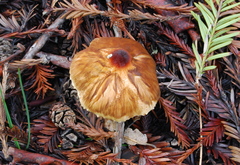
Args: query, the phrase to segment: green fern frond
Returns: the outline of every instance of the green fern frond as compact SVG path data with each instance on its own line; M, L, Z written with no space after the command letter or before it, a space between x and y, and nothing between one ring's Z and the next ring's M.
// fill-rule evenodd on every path
M230 26L240 20L240 12L235 14L230 14L226 15L221 13L228 11L233 10L234 7L240 5L240 2L234 4L234 0L205 0L206 4L200 3L195 3L195 5L199 10L201 12L202 16L196 13L191 12L193 16L197 22L199 27L202 40L204 43L202 53L201 55L198 50L197 42L193 43L192 47L196 57L196 61L195 62L197 78L200 79L202 75L205 71L214 69L217 66L211 65L210 61L225 57L230 55L230 52L216 53L216 51L231 44L235 36L239 35L239 32L228 33L236 28Z

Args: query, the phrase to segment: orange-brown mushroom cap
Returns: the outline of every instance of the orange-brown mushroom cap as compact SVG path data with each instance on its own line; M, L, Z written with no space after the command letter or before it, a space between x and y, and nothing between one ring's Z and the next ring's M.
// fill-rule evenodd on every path
M80 102L83 107L99 116L119 122L127 120L135 116L145 115L154 108L159 98L160 93L158 81L156 75L156 68L154 60L142 46L140 43L130 39L113 37L107 38L97 38L93 40L88 48L77 53L74 57L70 66L70 79L72 80L73 86L77 89Z

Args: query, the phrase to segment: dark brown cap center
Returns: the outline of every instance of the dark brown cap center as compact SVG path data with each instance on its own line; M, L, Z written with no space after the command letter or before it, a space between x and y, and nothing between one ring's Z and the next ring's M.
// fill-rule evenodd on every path
M119 68L126 66L130 61L130 57L128 53L129 52L124 51L126 50L118 49L120 50L116 50L111 53L113 54L108 55L108 57L110 60L112 64L113 65Z

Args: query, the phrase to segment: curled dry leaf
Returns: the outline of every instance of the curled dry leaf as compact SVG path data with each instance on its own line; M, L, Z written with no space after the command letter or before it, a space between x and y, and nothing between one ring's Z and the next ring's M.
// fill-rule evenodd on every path
M147 142L148 140L147 135L142 133L137 129L134 130L130 128L127 128L124 133L124 140L127 144L132 145L140 144L141 145L149 145L154 147L155 149L155 146L148 143Z

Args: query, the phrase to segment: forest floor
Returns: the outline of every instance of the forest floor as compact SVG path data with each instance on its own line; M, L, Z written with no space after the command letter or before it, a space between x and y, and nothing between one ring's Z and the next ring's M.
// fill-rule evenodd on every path
M0 0L0 149L0 164L49 164L53 165L80 164L115 164L113 163L146 165L155 164L180 164L195 165L240 164L240 40L240 2L233 0L181 0L177 1L165 0L133 0L129 1L121 0L68 0L37 0L33 1L25 0ZM141 44L152 57L156 64L156 74L160 87L152 90L161 93L154 109L144 116L130 119L125 122L125 132L121 149L121 155L113 152L114 144L114 138L118 132L110 129L107 120L84 109L71 82L69 70L72 59L76 53L87 48L94 39L102 37L119 37L132 39ZM148 68L141 67L142 73L147 72ZM97 57L92 60L93 65L98 62ZM132 47L133 51L138 48Z

